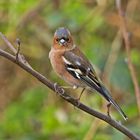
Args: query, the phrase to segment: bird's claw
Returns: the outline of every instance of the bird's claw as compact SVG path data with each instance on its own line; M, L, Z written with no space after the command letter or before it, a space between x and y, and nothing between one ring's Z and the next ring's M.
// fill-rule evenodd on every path
M59 87L57 83L54 83L54 89L56 93L63 95L65 91L64 90L63 88Z
M79 99L75 99L75 106L78 107L80 106L80 99L78 98Z

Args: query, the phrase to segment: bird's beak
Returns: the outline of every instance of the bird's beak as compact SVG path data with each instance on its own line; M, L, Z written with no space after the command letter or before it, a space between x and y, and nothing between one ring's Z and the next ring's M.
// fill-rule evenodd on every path
M59 44L61 45L65 45L66 43L65 39L61 38L63 39L60 39Z

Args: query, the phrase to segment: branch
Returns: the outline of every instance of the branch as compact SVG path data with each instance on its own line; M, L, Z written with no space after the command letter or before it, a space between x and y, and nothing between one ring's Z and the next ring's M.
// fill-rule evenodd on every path
M121 132L125 135L129 137L131 139L136 140L140 140L140 137L135 134L128 129L124 126L118 122L114 120L108 116L94 110L80 102L77 102L77 100L70 96L59 86L54 86L55 84L39 73L32 68L21 60L19 58L18 60L16 59L17 57L1 49L0 50L0 55L3 57L16 64L29 73L34 77L40 81L42 83L48 87L56 93L56 90L58 95L71 104L75 106L85 112L99 119L104 121ZM4 40L6 44L11 43L7 40ZM4 35L0 33L1 38ZM14 48L13 45L12 47Z
M140 91L137 78L134 67L131 60L130 55L131 57L130 52L130 47L131 49L130 42L130 36L128 31L127 30L127 26L126 22L125 13L122 9L121 2L121 0L116 0L116 4L118 11L118 12L120 19L121 24L120 25L120 30L121 30L125 45L125 46L127 57L128 66L132 79L135 91L135 94L138 107L139 112L140 114Z
M27 61L26 61L24 56L20 54L19 53L8 40L0 31L0 35L3 40L7 45L8 48L17 56L19 61L23 62L25 64L26 62L26 65L30 67L31 69L31 67ZM20 47L20 42L18 38L16 41L19 46L18 47ZM18 48L18 49L19 49L20 48Z

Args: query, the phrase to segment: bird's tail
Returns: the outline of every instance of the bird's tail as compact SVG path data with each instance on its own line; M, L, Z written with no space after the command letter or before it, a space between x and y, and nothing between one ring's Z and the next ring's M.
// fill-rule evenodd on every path
M123 117L126 121L128 118L118 104L114 101L109 92L104 86L105 85L101 85L102 92L101 90L100 93L100 94L106 98L106 100L110 102L118 111Z
M90 76L81 76L81 80L85 83L90 87L92 88L90 89L95 89L96 90L109 102L114 106L123 117L126 121L128 118L127 117L120 107L113 99L109 92L101 82L100 82L96 79L92 78L93 76L88 77Z

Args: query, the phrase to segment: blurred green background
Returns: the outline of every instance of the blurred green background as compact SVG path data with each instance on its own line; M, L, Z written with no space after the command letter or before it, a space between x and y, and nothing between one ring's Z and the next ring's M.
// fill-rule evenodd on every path
M53 34L56 29L63 26L69 28L73 36L75 42L95 66L99 75L111 92L113 97L119 104L128 116L129 119L126 123L116 110L112 108L111 113L112 117L119 121L121 121L131 130L140 135L140 122L138 109L132 80L128 68L125 47L119 29L119 20L115 4L115 1L109 0L36 0L0 0L0 32L4 33L17 49L16 38L21 39L21 51L34 69L35 69L51 80L62 85L66 85L53 71L48 58L48 55L52 44ZM128 138L107 124L85 113L66 102L30 75L14 64L0 57L0 140L113 140L126 140ZM131 58L136 71L138 80L140 83L140 46L139 48L140 40L140 0L123 0L123 8L127 13L128 27L131 34ZM90 93L87 90L82 97L80 101L101 112L106 113L106 106L107 102L101 98L98 94ZM81 89L77 90L70 90L69 92L73 97L78 97ZM1 38L0 41L0 49L7 49Z

